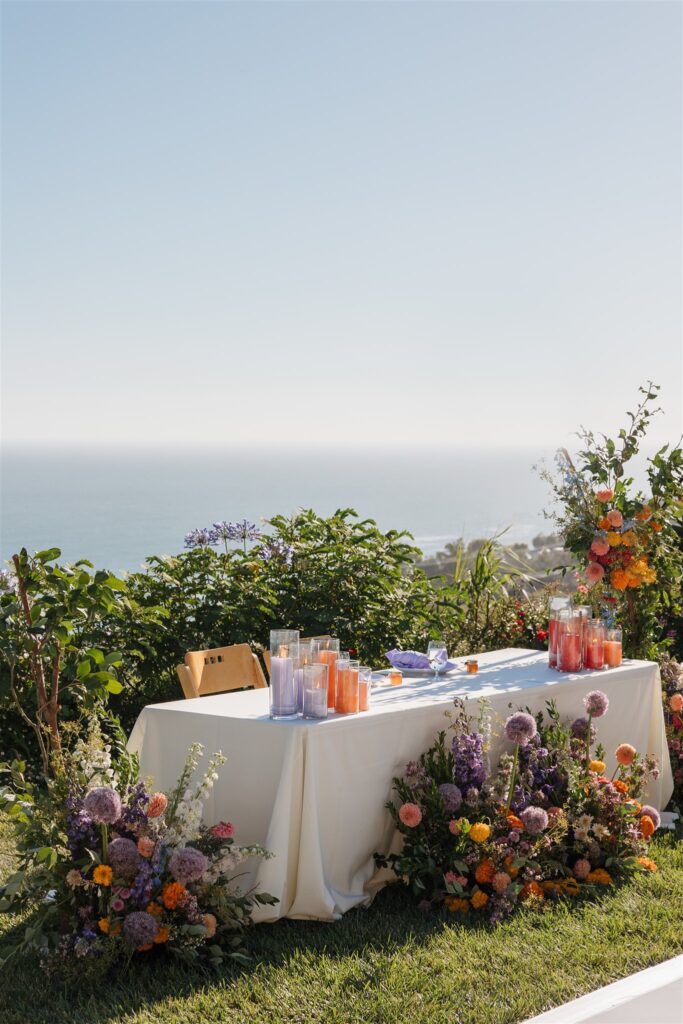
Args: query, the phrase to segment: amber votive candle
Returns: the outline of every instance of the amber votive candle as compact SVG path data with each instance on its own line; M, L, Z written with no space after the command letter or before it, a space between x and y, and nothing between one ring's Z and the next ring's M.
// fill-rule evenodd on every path
M389 672L387 677L391 685L401 685L403 680L402 672L398 669L393 669Z
M478 660L474 659L471 659L466 662L466 665L468 674L476 674L478 671Z
M607 630L607 637L604 642L604 661L606 666L611 667L619 667L622 662L622 630Z

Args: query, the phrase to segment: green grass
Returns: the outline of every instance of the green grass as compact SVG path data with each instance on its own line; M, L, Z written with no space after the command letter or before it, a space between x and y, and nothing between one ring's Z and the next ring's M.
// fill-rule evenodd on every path
M218 974L205 975L161 958L136 966L93 989L64 990L41 979L35 961L12 961L0 977L0 1020L5 1024L217 1024L251 1022L274 1024L502 1024L515 1024L541 1011L683 952L683 845L668 834L654 841L653 850L660 872L604 894L597 900L556 906L543 912L523 912L494 931L446 918L424 918L397 887L382 891L370 909L358 909L334 924L285 921L255 928L249 937L255 960L250 968L226 967ZM7 829L0 833L0 873L10 871L13 856ZM0 940L17 922L0 921Z

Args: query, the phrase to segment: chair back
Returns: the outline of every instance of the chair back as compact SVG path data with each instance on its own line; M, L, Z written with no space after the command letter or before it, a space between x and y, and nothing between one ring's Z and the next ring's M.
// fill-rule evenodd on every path
M269 650L264 650L263 654L263 658L269 677L271 670L271 658ZM307 637L302 637L300 638L302 642L311 640L326 641L331 639L331 635L321 635L323 636Z
M177 672L185 697L191 698L245 688L262 688L267 686L266 680L258 660L248 644L237 644L228 647L199 651L188 652L185 656L185 664L177 666Z

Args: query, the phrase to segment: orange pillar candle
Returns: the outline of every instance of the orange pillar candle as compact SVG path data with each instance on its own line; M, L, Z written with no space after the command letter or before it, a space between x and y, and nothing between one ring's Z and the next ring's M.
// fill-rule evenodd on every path
M609 667L617 667L621 665L622 661L622 631L619 629L611 629L607 631L607 637L604 642L604 658L605 664Z
M359 663L355 661L350 661L338 670L337 689L335 703L336 713L347 714L359 712Z
M318 662L328 666L328 708L334 708L335 704L336 674L336 664L339 654L338 650L326 649L318 651Z

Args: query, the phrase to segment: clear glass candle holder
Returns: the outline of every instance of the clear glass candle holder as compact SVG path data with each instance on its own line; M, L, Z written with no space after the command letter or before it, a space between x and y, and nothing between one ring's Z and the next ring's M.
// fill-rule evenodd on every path
M605 626L602 619L590 619L586 627L586 640L584 650L584 667L589 670L601 670L604 666L604 654Z
M270 717L277 720L297 717L297 695L294 674L299 657L300 633L294 630L273 630L270 634L271 665L270 670Z
M561 611L570 607L570 598L562 596L555 596L550 598L549 604L548 627L549 632L548 643L548 659L549 667L554 668L558 668L558 661L557 630L560 610Z
M581 668L581 617L577 615L570 609L564 609L559 612L557 631L557 647L558 667L561 672L578 672Z
M329 669L327 664L315 663L302 666L303 694L302 706L304 719L326 719L328 714L328 679Z
M607 667L619 667L622 663L622 629L608 629L604 643L604 662Z
M369 707L372 673L372 669L367 666L360 666L359 671L359 712L368 711Z
M335 712L340 712L340 708L344 707L344 696L346 692L347 680L350 664L350 659L348 651L341 651L336 662L336 672L335 693L333 705Z
M591 620L592 614L592 610L590 606L574 606L573 610L574 614L579 616L580 620L581 636L581 652L582 668L585 667L586 651L587 635L588 625Z
M317 658L318 662L328 665L328 708L333 709L335 702L336 678L336 663L339 657L340 649L340 639L328 637L319 642L319 649L317 653Z
M360 665L358 661L350 659L347 666L340 669L335 700L335 709L337 713L344 714L357 713L359 709L359 673Z
M310 639L306 640L300 640L299 647L299 653L295 667L294 680L297 699L297 710L300 715L303 711L303 668L307 665L315 663L318 659L319 641L315 639Z

